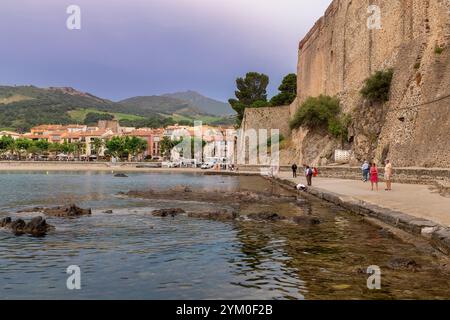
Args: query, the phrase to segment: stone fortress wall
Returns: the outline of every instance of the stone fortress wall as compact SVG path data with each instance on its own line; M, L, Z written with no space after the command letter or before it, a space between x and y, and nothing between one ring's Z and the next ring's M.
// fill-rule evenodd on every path
M351 144L344 147L352 149L355 162L365 159L374 159L379 162L389 157L396 166L437 167L450 168L450 0L334 0L324 14L300 43L298 65L298 98L289 108L289 113L272 108L263 108L272 110L247 110L243 124L244 128L271 128L275 126L288 131L288 122L302 102L309 97L323 94L340 97L343 111L352 114L353 123L350 129ZM301 128L290 133L289 149L284 151L281 164L287 164L291 162L321 164L331 158L334 150L343 147L324 132ZM366 78L378 70L383 70L394 68L390 101L383 105L372 105L364 101L359 92ZM372 5L379 6L381 15L381 29L368 28L368 18L374 14L367 9ZM435 52L436 47L445 48L440 55Z

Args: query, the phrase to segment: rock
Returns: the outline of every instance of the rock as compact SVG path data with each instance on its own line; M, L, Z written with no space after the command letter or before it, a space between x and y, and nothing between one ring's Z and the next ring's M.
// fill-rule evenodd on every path
M415 271L420 268L420 266L415 260L407 258L397 257L396 258L392 258L387 264L388 267L394 270L399 270L406 269Z
M238 217L238 213L236 212L231 212L227 210L220 210L222 211L202 212L192 212L188 214L189 217L206 219L222 221L234 220Z
M128 177L126 174L122 173L118 173L113 176L115 177L121 177L125 178Z
M21 219L18 219L14 221L10 224L11 231L12 230L15 235L21 235L25 233L24 230L24 229L26 225L25 221Z
M12 222L12 219L10 217L6 217L1 220L0 221L0 227L5 228L5 227L9 227Z
M260 213L253 213L248 215L248 218L258 221L277 221L284 220L287 218L279 215L280 214L269 212L262 212Z
M185 212L183 209L179 208L171 208L167 209L163 209L151 211L153 216L164 217L170 216L174 217L177 215Z
M306 216L297 216L293 218L292 221L297 224L308 225L316 225L321 223L320 219L316 217Z
M59 217L76 217L86 215L91 215L93 210L89 209L84 209L80 208L73 204L72 205L63 207L45 208L42 212L48 216Z
M170 189L172 191L177 192L192 193L193 191L189 186L179 185L177 185Z
M20 219L13 221L9 218L3 219L0 223L3 227L8 227L17 237L24 234L28 234L35 237L40 237L45 236L48 231L54 230L54 226L47 224L45 219L39 216L34 218L30 222L26 223L24 220Z
M54 227L46 223L46 222L47 221L40 216L34 218L29 222L26 225L23 230L25 234L29 234L35 237L40 237L46 235L46 233L50 230L54 229Z
M109 214L113 214L113 210L107 210L102 213Z
M17 212L19 213L28 213L37 212L41 212L45 209L42 207L34 207L32 208L24 209L20 211Z

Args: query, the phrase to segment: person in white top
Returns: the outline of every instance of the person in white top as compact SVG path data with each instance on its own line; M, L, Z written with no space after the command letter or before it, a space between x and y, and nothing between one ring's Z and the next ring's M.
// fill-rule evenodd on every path
M386 191L392 191L392 181L393 169L392 165L389 160L386 160L385 163L384 176L386 184Z

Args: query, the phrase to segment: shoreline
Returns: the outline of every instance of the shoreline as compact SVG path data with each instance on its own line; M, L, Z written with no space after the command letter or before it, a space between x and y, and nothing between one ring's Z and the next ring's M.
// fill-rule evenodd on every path
M337 205L353 213L364 217L368 219L375 220L408 233L422 240L426 240L433 244L439 251L450 256L450 226L422 217L413 214L407 210L402 210L394 207L382 206L364 200L360 198L338 193L318 187L313 187L308 189L307 194L314 197ZM135 167L150 165L147 163L121 163L117 164L93 162L80 163L56 162L0 162L0 172L56 172L60 171L89 172L95 171L116 173L125 172L158 173L168 173L172 174L181 173L201 174L206 175L253 176L259 176L269 179L290 190L293 189L296 183L281 176L274 178L270 178L263 176L257 171L244 171L204 170L197 168L167 168L145 167Z
M403 211L393 209L379 206L369 202L362 200L345 196L331 191L315 187L309 187L306 194L336 205L349 211L354 214L361 216L370 223L374 223L382 225L384 224L405 232L410 235L417 237L417 240L426 240L434 247L446 256L450 256L450 227L444 225L424 218L420 218ZM278 177L271 179L286 189L292 189L297 185L292 181Z

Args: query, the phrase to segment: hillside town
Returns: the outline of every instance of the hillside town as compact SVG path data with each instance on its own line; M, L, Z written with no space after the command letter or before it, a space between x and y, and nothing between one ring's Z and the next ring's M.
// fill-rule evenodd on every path
M177 125L173 125L162 128L144 128L122 127L117 120L99 120L97 126L93 127L79 124L62 125L48 124L34 127L28 132L22 134L10 131L0 131L0 152L3 160L48 160L71 161L97 161L101 160L114 161L120 160L121 156L114 156L113 147L108 148L108 143L115 139L134 139L140 146L133 152L127 152L125 160L132 161L157 161L168 160L173 163L188 162L195 164L200 164L206 155L210 158L220 159L225 163L225 158L231 158L234 151L234 145L236 137L236 130L228 127L216 127L204 125L198 127ZM201 137L203 147L200 152L187 156L180 149L175 147L185 137Z

